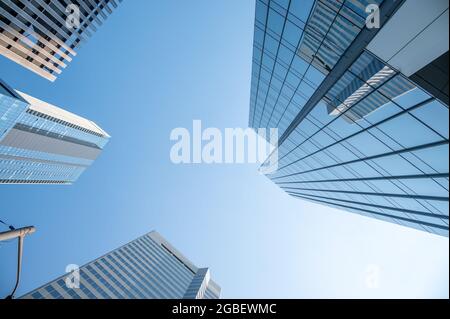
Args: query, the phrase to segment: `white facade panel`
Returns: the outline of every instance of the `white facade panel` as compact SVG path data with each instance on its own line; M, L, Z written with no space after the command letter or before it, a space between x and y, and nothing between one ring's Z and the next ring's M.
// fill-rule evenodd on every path
M367 48L381 59L385 61L406 75L410 76L440 56L447 51L449 46L448 39L449 34L448 29L448 10L449 4L448 0L406 0L406 1L369 44Z

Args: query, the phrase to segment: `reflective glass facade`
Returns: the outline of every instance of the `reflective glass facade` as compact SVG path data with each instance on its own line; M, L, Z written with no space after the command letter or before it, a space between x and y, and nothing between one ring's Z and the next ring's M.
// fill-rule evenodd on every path
M199 269L189 261L156 232L151 232L87 264L81 267L79 271L80 277L80 288L69 288L66 284L67 275L57 279L21 297L27 299L217 299L220 295L220 288L210 277L210 273L208 268Z
M448 106L429 93L366 49L359 50L355 48L365 29L365 8L368 3L377 3L382 8L389 1L257 0L256 12L250 118L250 127L279 127L278 162L265 163L277 169L267 176L289 194L297 198L316 202L363 215L441 235L448 236L449 196ZM354 57L346 67L341 66L350 55ZM332 84L324 89L326 81ZM343 70L336 76L338 68Z
M0 81L0 131L0 184L71 184L77 180L86 168L90 166L101 152L110 137L92 122L68 112L13 90L4 83Z

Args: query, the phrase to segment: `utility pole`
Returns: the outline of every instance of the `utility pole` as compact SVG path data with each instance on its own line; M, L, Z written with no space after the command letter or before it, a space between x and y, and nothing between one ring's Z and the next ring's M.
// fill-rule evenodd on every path
M13 229L5 232L0 232L0 241L10 240L11 239L18 238L18 261L17 268L16 283L13 290L11 294L4 299L13 299L14 294L19 284L22 260L23 244L23 240L26 235L34 233L37 229L33 226L29 226L31 227L26 227L17 229Z

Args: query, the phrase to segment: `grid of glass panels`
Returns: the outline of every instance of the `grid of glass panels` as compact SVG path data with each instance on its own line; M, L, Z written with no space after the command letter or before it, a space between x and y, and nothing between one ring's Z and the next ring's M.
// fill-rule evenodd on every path
M325 97L303 120L279 148L278 171L268 176L289 194L365 215L438 234L448 236L449 209L448 204L449 175L448 171L449 161L448 139L449 135L448 107L411 83L407 78L391 69L368 52L364 52L328 92ZM375 65L386 73L381 77L363 77L364 71L369 65ZM349 85L363 89L349 100L349 94L341 94ZM330 112L330 100L341 106L338 112ZM353 113L358 113L359 117L349 116Z
M195 279L199 276L182 262L170 251L152 238L150 233L119 248L80 268L80 287L75 289L67 288L64 276L24 296L23 298L42 299L82 299L86 298L95 299L181 299L185 296L188 289L196 284ZM215 283L211 282L211 287L207 287L204 298L219 298L220 289Z
M28 105L25 101L22 101L13 96L9 91L9 88L4 87L0 80L0 141L7 135L10 130L15 124L22 113L27 109Z
M370 3L376 3L380 4L384 1L345 0L257 0L255 25L252 79L249 126L255 128L279 128L278 136L281 136L320 84L361 30L364 25L366 17L365 8Z
M2 145L1 141L5 138L12 128L34 133L98 149L102 150L110 138L89 132L77 127L71 127L69 122L64 124L55 118L31 112L27 103L13 96L5 86L1 85L2 89L0 93L0 184L23 183L69 184L74 182L79 178L86 168L92 164L93 160L82 158L50 153L28 149L19 148L7 145Z
M69 183L79 178L79 177L85 169L85 167L79 166L71 166L64 164L43 163L34 161L3 158L0 152L0 183L17 183L46 182L46 181L54 183Z

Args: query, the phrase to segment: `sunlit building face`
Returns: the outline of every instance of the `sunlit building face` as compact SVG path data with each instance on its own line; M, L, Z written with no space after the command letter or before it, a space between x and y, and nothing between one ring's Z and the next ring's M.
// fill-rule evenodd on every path
M362 215L441 235L448 236L448 164L448 72L448 42L441 39L448 31L448 23L442 23L449 3L445 1L424 2L412 1L354 1L302 0L295 1L257 0L256 11L250 115L249 125L255 129L277 127L280 131L277 170L266 176L293 197L327 205ZM366 25L367 5L378 4L382 16L380 29L369 29ZM421 18L413 22L405 20L410 12L421 12ZM427 33L426 39L417 35ZM419 58L416 52L423 52Z

